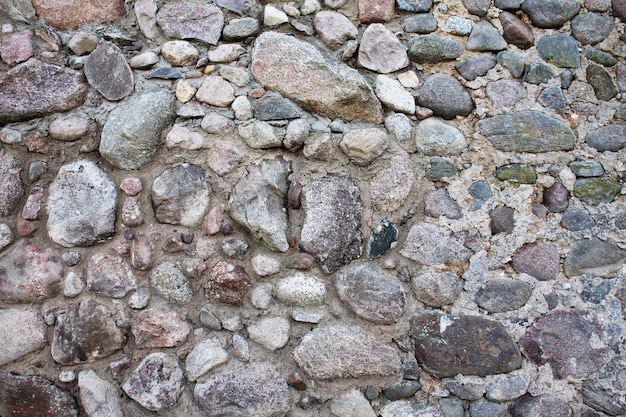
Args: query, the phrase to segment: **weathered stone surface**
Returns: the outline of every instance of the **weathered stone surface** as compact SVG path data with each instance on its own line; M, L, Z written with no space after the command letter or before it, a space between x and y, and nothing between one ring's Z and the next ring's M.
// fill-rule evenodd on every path
M608 101L614 98L619 93L613 82L611 77L603 66L590 64L587 68L586 73L586 77L588 82L592 87L596 96L599 100Z
M547 83L553 78L557 76L556 72L550 65L543 63L532 63L528 65L524 71L524 81L533 84L538 85L542 84Z
M602 41L607 38L614 27L613 19L594 13L585 13L577 16L572 20L571 25L572 36L578 40L582 45L594 45Z
M505 107L512 107L519 101L527 96L527 92L520 82L504 79L488 83L486 89L487 96L496 106Z
M182 319L176 311L168 308L158 307L154 307L141 311L136 317L140 320L130 328L135 339L135 343L138 347L145 348L153 348L174 347L179 346L185 342L192 327L186 321Z
M516 310L520 308L527 302L530 297L532 290L531 286L527 282L505 278L497 278L490 280L477 291L475 298L475 302L482 308L491 313L495 313Z
M274 351L285 346L289 340L290 327L290 321L283 317L267 317L247 326L248 335L251 340L259 344L270 351Z
M535 396L529 394L525 394L509 407L509 411L512 417L526 417L544 415L554 417L571 417L573 414L571 407L561 399L551 394L543 394Z
M496 169L495 177L501 181L507 181L511 183L522 184L535 184L537 180L537 175L536 170L532 166L524 164L515 163L501 166Z
M184 386L184 378L183 371L179 366L177 356L170 353L156 352L146 356L123 384L122 388L127 395L147 409L153 411L159 411L170 407L176 404L182 393Z
M266 32L257 38L252 54L252 72L259 82L293 100L307 110L320 113L333 118L339 117L348 120L360 120L379 123L383 120L380 104L368 84L356 71L343 64L333 64L327 61L316 48L309 44L283 34L272 32Z
M496 66L496 58L490 55L479 55L467 59L460 62L455 65L455 68L463 78L469 81L475 80L477 78L486 74L491 69Z
M392 157L374 176L370 182L370 195L372 199L372 205L375 210L387 213L397 210L405 201L410 192L415 180L415 176L413 172L408 154L403 151Z
M300 306L309 306L322 304L324 300L327 292L325 283L314 275L299 273L282 278L275 284L275 295L278 300L284 303Z
M496 59L498 63L508 70L511 75L515 78L521 78L524 73L525 67L525 63L522 57L518 54L512 51L502 51L497 54ZM499 80L502 81L507 81L505 80Z
M361 221L362 203L359 189L350 176L327 176L315 180L304 186L303 206L306 214L301 233L300 246L304 251L310 253L319 262L323 272L332 273L361 255L362 237Z
M562 183L558 182L545 189L543 195L543 204L552 212L556 213L560 212L564 212L568 208L569 204L569 192Z
M527 392L531 378L529 374L520 374L509 376L503 379L497 380L487 386L486 399L499 402L508 401L518 398Z
M486 376L491 374L506 373L519 368L522 363L521 357L516 345L504 328L501 323L477 316L450 316L437 311L424 311L416 315L411 321L411 331L415 344L416 357L423 368L433 375L440 377L451 377L457 374Z
M249 165L247 176L239 181L233 190L229 199L229 207L231 218L246 228L254 237L262 242L273 251L285 252L290 248L287 240L288 228L287 212L282 208L285 206L289 185L288 177L291 173L291 163L281 158L266 159L257 165Z
M605 390L594 387L592 383L587 381L583 383L581 391L584 403L595 410L599 411L612 416L623 415L625 412L623 406L617 396L611 394Z
M467 42L466 49L472 51L481 51L485 52L492 51L500 51L507 48L507 43L494 26L486 20L481 20L474 25Z
M400 254L417 262L427 265L438 265L446 263L455 264L463 264L470 256L472 251L464 245L463 236L449 233L450 232L443 228L430 223L421 222L412 226L408 233Z
M513 267L517 272L529 274L539 280L543 281L557 278L559 270L559 265L560 261L558 247L553 243L545 242L542 243L527 245L523 247L515 253L512 259L512 263Z
M463 213L462 210L456 201L451 198L446 188L436 188L438 189L426 192L424 196L424 213L428 216L436 218L443 216L452 219L459 219L463 217Z
M111 112L102 132L99 151L101 155L115 167L126 170L138 169L151 162L160 144L160 136L162 132L175 118L174 108L175 96L163 91L134 95L127 103L116 108Z
M114 233L117 207L117 187L113 182L95 163L85 160L80 160L61 167L50 187L47 205L48 223L48 234L51 240L64 247L83 246L91 246L109 237Z
M216 45L221 35L222 29L224 25L224 16L222 11L214 5L189 1L180 1L182 2L168 3L164 4L159 10L156 17L159 25L167 36L171 38L188 39L194 39L202 41L212 45Z
M76 115L72 115L67 117L60 117L51 122L48 128L48 134L52 139L70 142L77 140L88 134L91 127L91 124L89 119Z
M0 346L0 365L4 365L20 358L30 353L43 348L46 343L46 326L39 311L35 309L25 308L21 309L4 309L0 311L0 325L3 329L3 342ZM0 412L3 403L2 398L2 394L0 394Z
M387 254L397 242L399 234L397 227L386 219L384 219L375 227L373 227L367 245L367 256L371 259L376 259Z
M0 48L0 58L6 63L10 65L14 65L27 60L33 56L32 36L34 32L27 30L10 35L4 39Z
M390 20L394 17L395 7L395 0L358 0L359 15L359 19L362 23L381 22L385 22Z
M438 22L436 18L432 14L428 13L421 13L409 17L404 20L404 30L409 33L413 33L426 34L434 32L437 28Z
M412 60L420 64L441 62L454 60L462 54L464 49L462 45L456 41L436 35L414 37L408 44L408 57Z
M266 362L255 362L218 374L203 382L196 384L194 391L194 398L201 409L208 415L224 415L244 412L249 415L261 417L276 417L284 415L289 410L291 403L291 395L285 379L274 366Z
M387 134L384 129L376 128L367 128L365 129L355 129L350 131L344 135L339 144L341 151L348 156L353 163L364 166L368 165L376 159L384 154L389 146L389 142Z
M315 14L313 22L314 28L326 45L334 49L341 47L345 42L351 39L355 39L358 35L357 29L351 21L344 15L340 13L332 11L321 11Z
M598 178L585 178L577 180L574 186L574 193L582 202L589 204L596 205L613 201L621 191L621 186L619 182L609 177L600 177Z
M88 417L124 417L124 413L122 409L120 395L115 385L105 379L101 378L94 370L82 370L78 375L78 386L81 403Z
M366 68L379 73L385 74L397 71L407 66L409 62L408 56L404 46L400 42L396 36L384 25L379 23L375 23L368 26L363 33L358 53L358 64Z
M472 112L475 107L471 97L468 92L457 79L448 74L442 73L437 73L428 77L420 89L420 94L417 101L418 105L431 109L435 115L439 116L445 119L453 119L457 116L467 116Z
M193 290L191 284L178 265L172 262L165 261L159 264L151 271L150 278L150 283L152 287L156 289L158 293L170 302L174 303L183 304L191 301L193 294Z
M580 54L578 50L578 42L572 37L568 35L558 34L543 36L537 43L537 50L541 58L547 62L563 68L576 68L580 66Z
M579 276L585 274L600 277L613 277L621 270L623 262L626 258L626 252L610 241L603 241L596 237L580 240L567 256L563 263L564 273L569 277Z
M126 14L126 8L123 0L116 0L112 1L102 0L90 0L86 1L70 0L56 0L52 1L40 0L34 0L32 3L39 17L43 19L49 24L61 30L66 30L77 29L83 25L100 24L112 21Z
M205 171L197 166L188 163L184 163L166 169L154 179L152 186L152 202L157 220L162 223L171 224L179 224L184 226L193 227L200 224L209 206L209 188L205 178Z
M397 279L378 270L368 263L362 263L343 268L336 273L334 282L339 298L349 306L358 316L375 323L382 324L391 324L399 320L403 313L406 297L401 285Z
M425 155L433 156L460 155L467 147L467 142L464 135L459 129L436 118L431 117L420 122L415 130L415 138L417 149Z
M337 378L357 378L363 376L395 376L400 373L401 363L399 355L393 347L380 341L369 331L357 325L341 324L332 324L317 328L311 332L304 335L301 342L293 351L293 355L299 367L313 379L326 380Z
M626 125L613 124L612 123L589 132L586 137L586 143L593 148L597 149L600 152L611 151L616 152L625 147L626 147Z
M622 0L611 0L611 4L614 15L619 18L622 22L626 22L626 1Z
M568 230L573 231L577 231L586 230L592 228L596 223L586 210L582 208L570 208L565 211L561 219L561 223L562 227Z
M564 150L572 150L576 139L574 132L560 120L552 118L535 111L520 111L486 118L476 123L477 128L498 150L510 152L524 152L539 153Z
M73 109L83 103L88 91L88 86L84 76L80 72L45 63L36 59L31 59L10 69L0 76L0 94L3 98L0 102L0 123L7 123L27 120L40 117L57 112L61 112Z
M112 42L105 41L100 43L96 49L91 53L85 63L84 72L90 84L108 100L117 101L131 94L134 88L134 77L132 71L120 49Z
M40 375L18 375L11 373L7 373L0 376L0 413L9 417L15 416L32 417L75 417L79 414L75 398L68 392Z
M358 390L354 388L332 399L329 403L331 415L334 417L376 417L376 414L366 397Z
M223 363L227 362L230 358L228 353L221 345L218 338L214 337L203 341L196 345L187 356L185 363L185 371L188 381L195 381L210 370Z
M522 49L529 49L534 43L534 36L532 30L520 19L512 13L506 12L502 12L498 15L503 28L503 36L506 41Z
M521 350L527 358L539 365L549 363L556 378L562 379L569 376L584 377L596 371L609 360L609 348L606 344L603 330L595 314L581 310L573 309L571 310L554 310L536 320L520 341Z
M195 65L198 59L199 52L189 41L170 41L164 43L161 49L162 56L173 66L178 67Z
M415 113L415 99L410 92L405 89L400 82L386 75L380 75L376 77L374 88L377 96L383 105L393 110L411 115Z
M202 102L213 106L222 107L228 107L235 100L234 89L232 85L225 79L219 76L211 75L205 79L196 94L196 99Z
M417 299L421 302L431 307L441 307L445 305L453 304L459 297L463 289L463 284L460 278L452 271L443 271L439 272L426 272L413 277L411 281L413 290Z
M580 3L576 0L525 0L521 7L524 12L528 14L534 26L541 28L559 28L577 14L580 8Z
M56 321L51 349L52 358L60 364L67 365L88 362L111 355L123 347L126 342L126 331L118 327L115 321L115 312L103 304L91 299L86 299L79 303L70 305L65 312L58 314Z
M566 102L560 87L549 87L544 89L537 98L537 102L543 106L554 110L560 113L562 113L566 106Z
M91 257L87 266L87 287L90 292L97 294L105 295L114 298L122 298L130 291L137 288L136 278L131 269L124 259L118 256L110 255L103 253L97 253Z
M250 278L243 267L223 261L219 261L212 267L204 284L206 297L213 300L231 304L241 304L251 286Z
M295 119L301 116L301 111L293 102L274 93L264 95L262 98L254 101L254 115L256 119L265 121L291 119Z

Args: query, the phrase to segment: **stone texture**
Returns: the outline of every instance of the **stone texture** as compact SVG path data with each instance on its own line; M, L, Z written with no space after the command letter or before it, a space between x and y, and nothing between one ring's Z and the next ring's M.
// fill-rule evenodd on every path
M366 397L358 390L353 388L331 400L329 404L332 417L376 417L376 414Z
M35 0L32 3L39 17L43 19L49 24L61 30L68 30L77 29L84 25L95 25L110 22L124 16L126 12L124 1L120 0L109 1L105 0L90 0L86 1L68 0L57 0L53 1Z
M159 411L171 407L175 405L182 393L184 386L184 377L183 372L178 363L178 358L174 355L161 352L155 352L145 357L131 374L129 378L123 383L122 388L127 395L147 409L153 411Z
M491 69L496 66L496 58L489 55L478 55L480 56L471 57L456 64L455 68L463 78L469 81L472 81L481 76L484 76Z
M134 86L134 77L132 71L120 49L112 42L105 41L100 43L96 49L91 53L85 63L84 72L91 86L103 95L107 100L116 101L120 100L132 93Z
M577 180L574 186L574 193L579 199L585 203L593 205L598 205L604 203L608 203L614 200L621 190L621 186L615 179L608 177L601 177L597 178L585 178Z
M325 282L313 275L302 273L297 273L280 279L275 286L274 294L277 299L284 303L299 306L310 306L323 304L327 292Z
M91 257L88 263L86 271L87 281L87 287L90 292L115 298L122 298L129 292L137 288L136 278L131 269L124 259L118 256L110 255L103 253L97 253Z
M326 60L316 48L309 44L275 32L266 32L257 38L252 54L252 72L259 82L293 100L309 111L318 112L330 117L339 117L349 120L360 120L378 123L382 120L380 104L368 84L356 71L342 64L332 64Z
M358 3L359 15L359 19L362 23L381 22L385 22L390 20L394 17L395 7L395 0L359 0Z
M41 417L77 417L78 409L75 398L67 391L61 388L45 378L37 375L19 375L7 373L0 376L0 414L8 416Z
M592 86L596 96L599 100L608 101L614 98L619 93L613 82L611 77L606 70L601 66L591 64L587 67L586 74L588 83Z
M596 371L608 361L609 348L604 342L604 334L597 317L593 313L576 309L569 310L554 310L536 320L520 341L520 346L525 356L538 365L549 363L556 378L561 379L571 376L578 377L584 377ZM596 340L600 343L592 343L591 340Z
M462 132L451 124L446 123L439 119L431 117L420 122L415 130L415 140L418 151L425 155L432 156L460 155L467 147L467 142Z
M534 36L532 30L520 19L512 13L506 12L500 12L499 19L503 28L503 36L506 41L522 49L527 49L534 45Z
M449 233L445 228L429 223L421 222L413 225L410 229L400 253L402 255L417 262L427 265L437 265L446 263L455 264L463 264L470 256L472 251L464 245L463 236Z
M476 292L475 301L480 307L491 313L498 313L508 311L516 310L524 306L531 296L532 288L528 283L512 279L504 278L498 278L490 280Z
M401 285L397 279L378 270L369 264L362 263L349 266L338 271L335 275L335 287L340 299L349 306L352 311L358 316L374 323L383 324L393 324L402 316L406 297Z
M520 82L509 80L503 80L487 83L486 90L487 96L496 106L507 107L511 107L527 96L527 92Z
M550 394L543 394L535 396L527 393L510 406L509 411L512 417L526 417L538 415L547 415L557 417L570 417L573 415L571 407L558 397Z
M29 308L13 308L0 310L0 324L4 330L3 333L3 342L0 346L0 365L8 364L32 352L42 349L46 344L46 325L37 309ZM0 393L0 412L2 406L8 406ZM10 390L4 391L2 384L0 380L0 390L6 395L10 395Z
M186 341L191 328L189 324L184 320L180 316L177 312L169 308L161 307L154 307L142 311L137 315L138 321L136 324L132 325L131 330L137 346L143 348L153 348L174 347L182 345Z
M227 107L231 105L235 99L234 90L233 86L223 78L215 75L211 75L205 79L196 94L196 99L201 102L218 107Z
M534 277L539 280L543 281L557 278L559 270L559 265L560 261L558 247L554 244L547 241L542 243L526 245L515 253L512 259L512 265L515 270L520 273L525 273Z
M607 38L614 27L614 23L612 19L595 13L585 13L577 16L572 20L571 24L572 36L578 40L583 45L594 45L602 41Z
M451 316L435 311L425 311L419 313L411 319L411 332L415 345L415 354L421 366L430 373L439 377L451 377L457 374L486 376L491 374L506 373L519 368L522 364L521 356L516 345L504 328L501 323L478 316Z
M184 41L171 41L164 43L161 49L161 53L166 60L173 66L177 67L180 66L186 66L195 65L198 59L198 51L190 42Z
M601 152L609 151L616 152L625 147L626 147L626 126L617 124L610 124L593 130L588 133L585 140L589 146Z
M185 370L186 376L189 381L195 381L212 369L219 365L227 362L230 358L229 354L221 345L218 338L214 337L200 342L193 348L187 356L185 362Z
M48 128L48 135L53 139L68 142L72 142L77 140L88 134L91 128L91 124L89 119L76 115L69 115L71 116L58 118L51 122Z
M570 208L565 211L562 217L561 222L562 227L568 230L573 231L580 231L589 229L593 227L596 223L586 210L581 208Z
M212 267L204 284L205 292L207 298L229 304L233 304L237 305L241 304L251 286L250 278L243 267L223 261L219 261Z
M95 163L85 160L80 160L61 167L50 186L47 204L48 225L48 234L51 240L64 247L85 246L91 246L114 235L117 205L117 188L113 182Z
M580 66L580 55L578 51L578 42L572 37L568 35L558 34L556 35L550 35L542 37L537 43L537 50L541 58L547 62L562 68L576 68Z
M402 152L390 158L388 163L383 166L374 176L370 182L370 195L372 199L372 205L375 210L387 213L392 212L400 208L409 194L415 181L415 176L412 170L409 157L407 153Z
M425 272L415 276L411 280L412 288L417 299L428 306L436 308L452 304L458 299L463 289L463 284L460 278L454 272L446 270L439 272Z
M78 375L78 384L80 400L88 417L124 417L118 389L112 383L102 378L94 370L82 370Z
M408 57L413 61L420 64L433 63L456 60L463 52L464 48L459 42L436 35L427 35L413 38L408 44Z
M189 302L193 297L193 290L191 284L180 268L175 263L166 261L159 264L151 271L150 278L150 285L163 297L168 301L174 303L183 304Z
M34 32L28 31L20 31L22 32L15 33L7 37L2 43L0 47L0 58L6 63L10 65L15 65L27 60L33 56L32 36Z
M407 17L404 21L404 28L406 32L411 33L426 34L434 32L437 28L438 23L436 18L432 14L428 13L421 13L413 16Z
M576 0L525 0L521 8L524 12L528 14L534 26L541 28L558 28L568 21L578 13L580 8L580 3Z
M160 91L135 95L125 104L118 107L111 112L102 132L99 150L100 154L115 167L126 170L138 169L152 161L160 144L160 135L167 126L174 121L175 114L173 108L175 99L173 95Z
M156 16L157 22L165 34L170 38L189 39L199 40L207 43L211 45L216 45L220 37L224 23L224 16L222 11L214 5L210 4L198 3L190 1L180 1L182 2L168 3L160 8Z
M319 327L303 336L301 343L293 350L293 355L297 364L309 377L319 380L328 380L338 378L357 378L363 376L393 376L399 374L401 363L399 355L394 348L381 342L369 331L357 325L341 324L331 324Z
M461 209L457 202L451 198L446 188L436 188L438 189L426 192L424 196L424 213L428 216L436 218L443 216L452 219L459 219L463 217L463 214Z
M550 187L545 189L543 195L543 203L550 211L556 213L563 212L568 209L569 203L569 192L562 183L556 182Z
M315 180L309 184L304 186L303 207L306 214L302 228L300 240L300 246L302 250L313 255L325 273L332 273L361 255L362 237L361 219L362 205L359 189L350 176L326 176Z
M407 66L409 62L407 53L405 48L391 31L385 27L385 25L378 23L368 25L362 36L358 54L358 65L379 73L385 74L397 71Z
M469 94L457 79L448 74L440 73L429 76L419 90L420 95L417 100L418 105L431 109L435 115L439 116L445 119L453 119L457 116L468 116L473 110L475 106L472 99Z
M45 63L36 59L31 59L12 68L0 75L0 94L3 98L0 102L0 123L23 121L45 116L57 112L62 112L70 110L83 104L87 94L88 86L84 76L80 72L50 64Z
M564 273L569 277L578 276L584 274L600 277L613 277L620 271L626 255L625 251L610 241L604 241L595 237L591 238L583 239L576 244L563 262Z
M374 128L368 128L366 129L356 129L349 132L344 135L339 144L339 148L354 164L364 166L368 165L384 154L389 146L389 142L387 134L384 129Z
M383 105L393 110L411 115L415 113L415 100L411 93L404 88L400 82L388 76L382 75L378 75L376 79L374 87L377 96Z
M507 43L494 26L487 21L483 20L476 23L475 22L467 42L466 49L470 51L480 51L484 52L493 51L500 51L507 48Z
M315 14L313 22L314 28L326 45L334 49L341 47L346 42L351 39L355 39L358 35L357 29L347 17L340 13L332 11L321 11Z
M290 321L283 317L267 317L247 326L248 335L251 340L259 344L269 351L274 351L285 346L289 340L290 327Z

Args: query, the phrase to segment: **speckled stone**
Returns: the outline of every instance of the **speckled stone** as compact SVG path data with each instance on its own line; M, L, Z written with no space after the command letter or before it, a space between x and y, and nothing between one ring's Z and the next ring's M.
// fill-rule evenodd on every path
M431 109L435 115L440 116L445 119L453 119L457 116L467 116L473 111L475 106L473 101L467 90L461 84L457 79L448 74L443 73L440 73L429 76L420 89L420 94L417 100L418 105Z
M590 131L585 138L587 144L601 152L609 151L616 152L625 147L626 147L626 126L617 124L609 124L600 128Z
M408 43L408 55L410 59L420 64L429 63L433 63L456 60L463 52L463 47L459 42L436 35L417 36Z
M584 274L602 277L612 277L621 269L621 265L626 257L626 252L611 241L604 241L595 237L584 239L578 242L567 256L563 263L563 267L565 274L569 277L578 276Z
M587 80L594 90L596 96L599 100L608 101L615 97L618 93L617 89L614 84L611 77L606 70L602 66L594 65L589 65L586 70Z
M512 262L513 268L518 272L530 275L541 281L555 279L559 271L560 261L559 252L557 247L554 243L546 242L533 244L524 246L513 255Z
M475 302L482 308L491 313L498 313L508 311L516 310L524 306L531 296L532 288L528 283L514 279L502 278L497 278L490 280L477 291L475 297Z
M578 42L572 37L568 35L557 34L544 36L537 41L537 50L541 58L547 62L563 68L576 68L580 66L580 54L578 50Z

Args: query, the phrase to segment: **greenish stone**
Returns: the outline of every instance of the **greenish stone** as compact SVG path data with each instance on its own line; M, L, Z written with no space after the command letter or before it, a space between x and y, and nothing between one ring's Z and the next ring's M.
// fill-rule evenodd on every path
M584 56L589 59L595 62L607 67L611 67L617 64L617 59L611 54L598 49L594 47L584 50Z
M404 380L398 384L393 386L383 391L383 393L388 400L393 401L411 397L421 388L421 384L416 380Z
M455 177L458 173L458 170L454 164L449 160L445 158L441 157L432 157L429 163L429 166L426 170L426 176L429 180L434 181L439 181L446 177L451 178Z
M496 59L498 64L505 68L509 70L510 74L515 78L521 78L524 72L525 66L523 58L518 54L514 52L508 51L502 51L497 54Z
M576 138L574 132L562 121L547 116L537 111L522 111L499 115L484 119L476 123L476 127L496 149L501 151L539 153L554 151L568 151L573 149Z
M543 36L537 43L537 50L541 58L547 62L563 68L577 68L581 66L580 54L578 48L578 41L571 36L562 34L553 35Z
M420 63L433 63L453 60L457 58L463 53L464 49L459 42L436 35L428 35L424 36L419 36L411 40L409 43L408 55L411 60Z
M593 161L573 161L568 164L568 166L577 177L598 177L603 175L604 171L603 167L600 163Z
M616 181L608 177L602 177L598 178L588 178L577 180L574 186L574 193L579 199L585 203L596 205L613 201L619 193L621 189L621 185Z
M534 63L527 66L526 71L524 75L524 81L529 83L538 85L544 83L546 83L556 76L558 74L549 65L542 63Z
M606 70L602 66L594 65L589 65L586 70L587 80L594 90L596 96L599 100L608 101L615 97L618 93L617 89L614 84L611 77Z
M495 175L497 179L504 181L508 181L512 183L523 184L535 184L537 180L537 173L533 167L523 164L509 164L497 168Z

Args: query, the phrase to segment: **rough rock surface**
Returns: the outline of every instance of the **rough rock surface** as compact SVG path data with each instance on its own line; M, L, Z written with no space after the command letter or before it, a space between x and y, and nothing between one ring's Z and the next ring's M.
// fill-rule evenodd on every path
M224 16L221 9L211 4L206 4L189 1L180 1L182 2L168 3L160 8L156 16L157 22L167 36L173 38L192 39L196 39L207 43L213 45L217 44L224 24Z
M4 330L4 339L0 349L0 364L5 365L45 346L46 338L46 326L37 309L16 308L15 309L5 309L0 312L0 324Z
M123 1L119 0L110 1L104 0L90 0L85 2L73 0L60 0L52 1L36 0L32 2L39 17L43 18L47 23L61 30L76 29L84 25L95 24L99 24L112 21L126 14L126 9Z
M17 375L8 373L0 376L0 390L2 394L0 398L0 411L3 415L12 416L20 415L26 417L74 417L78 415L78 409L75 398L68 392L40 375Z
M131 69L120 49L113 42L102 42L98 46L89 56L85 63L84 71L88 81L95 88L108 100L116 101L120 100L128 95L133 91L134 85L134 77Z
M472 252L464 244L461 236L455 236L448 233L445 229L430 223L423 222L414 225L410 230L400 253L404 256L417 262L427 265L437 265L446 263L457 264L462 263L468 259Z

